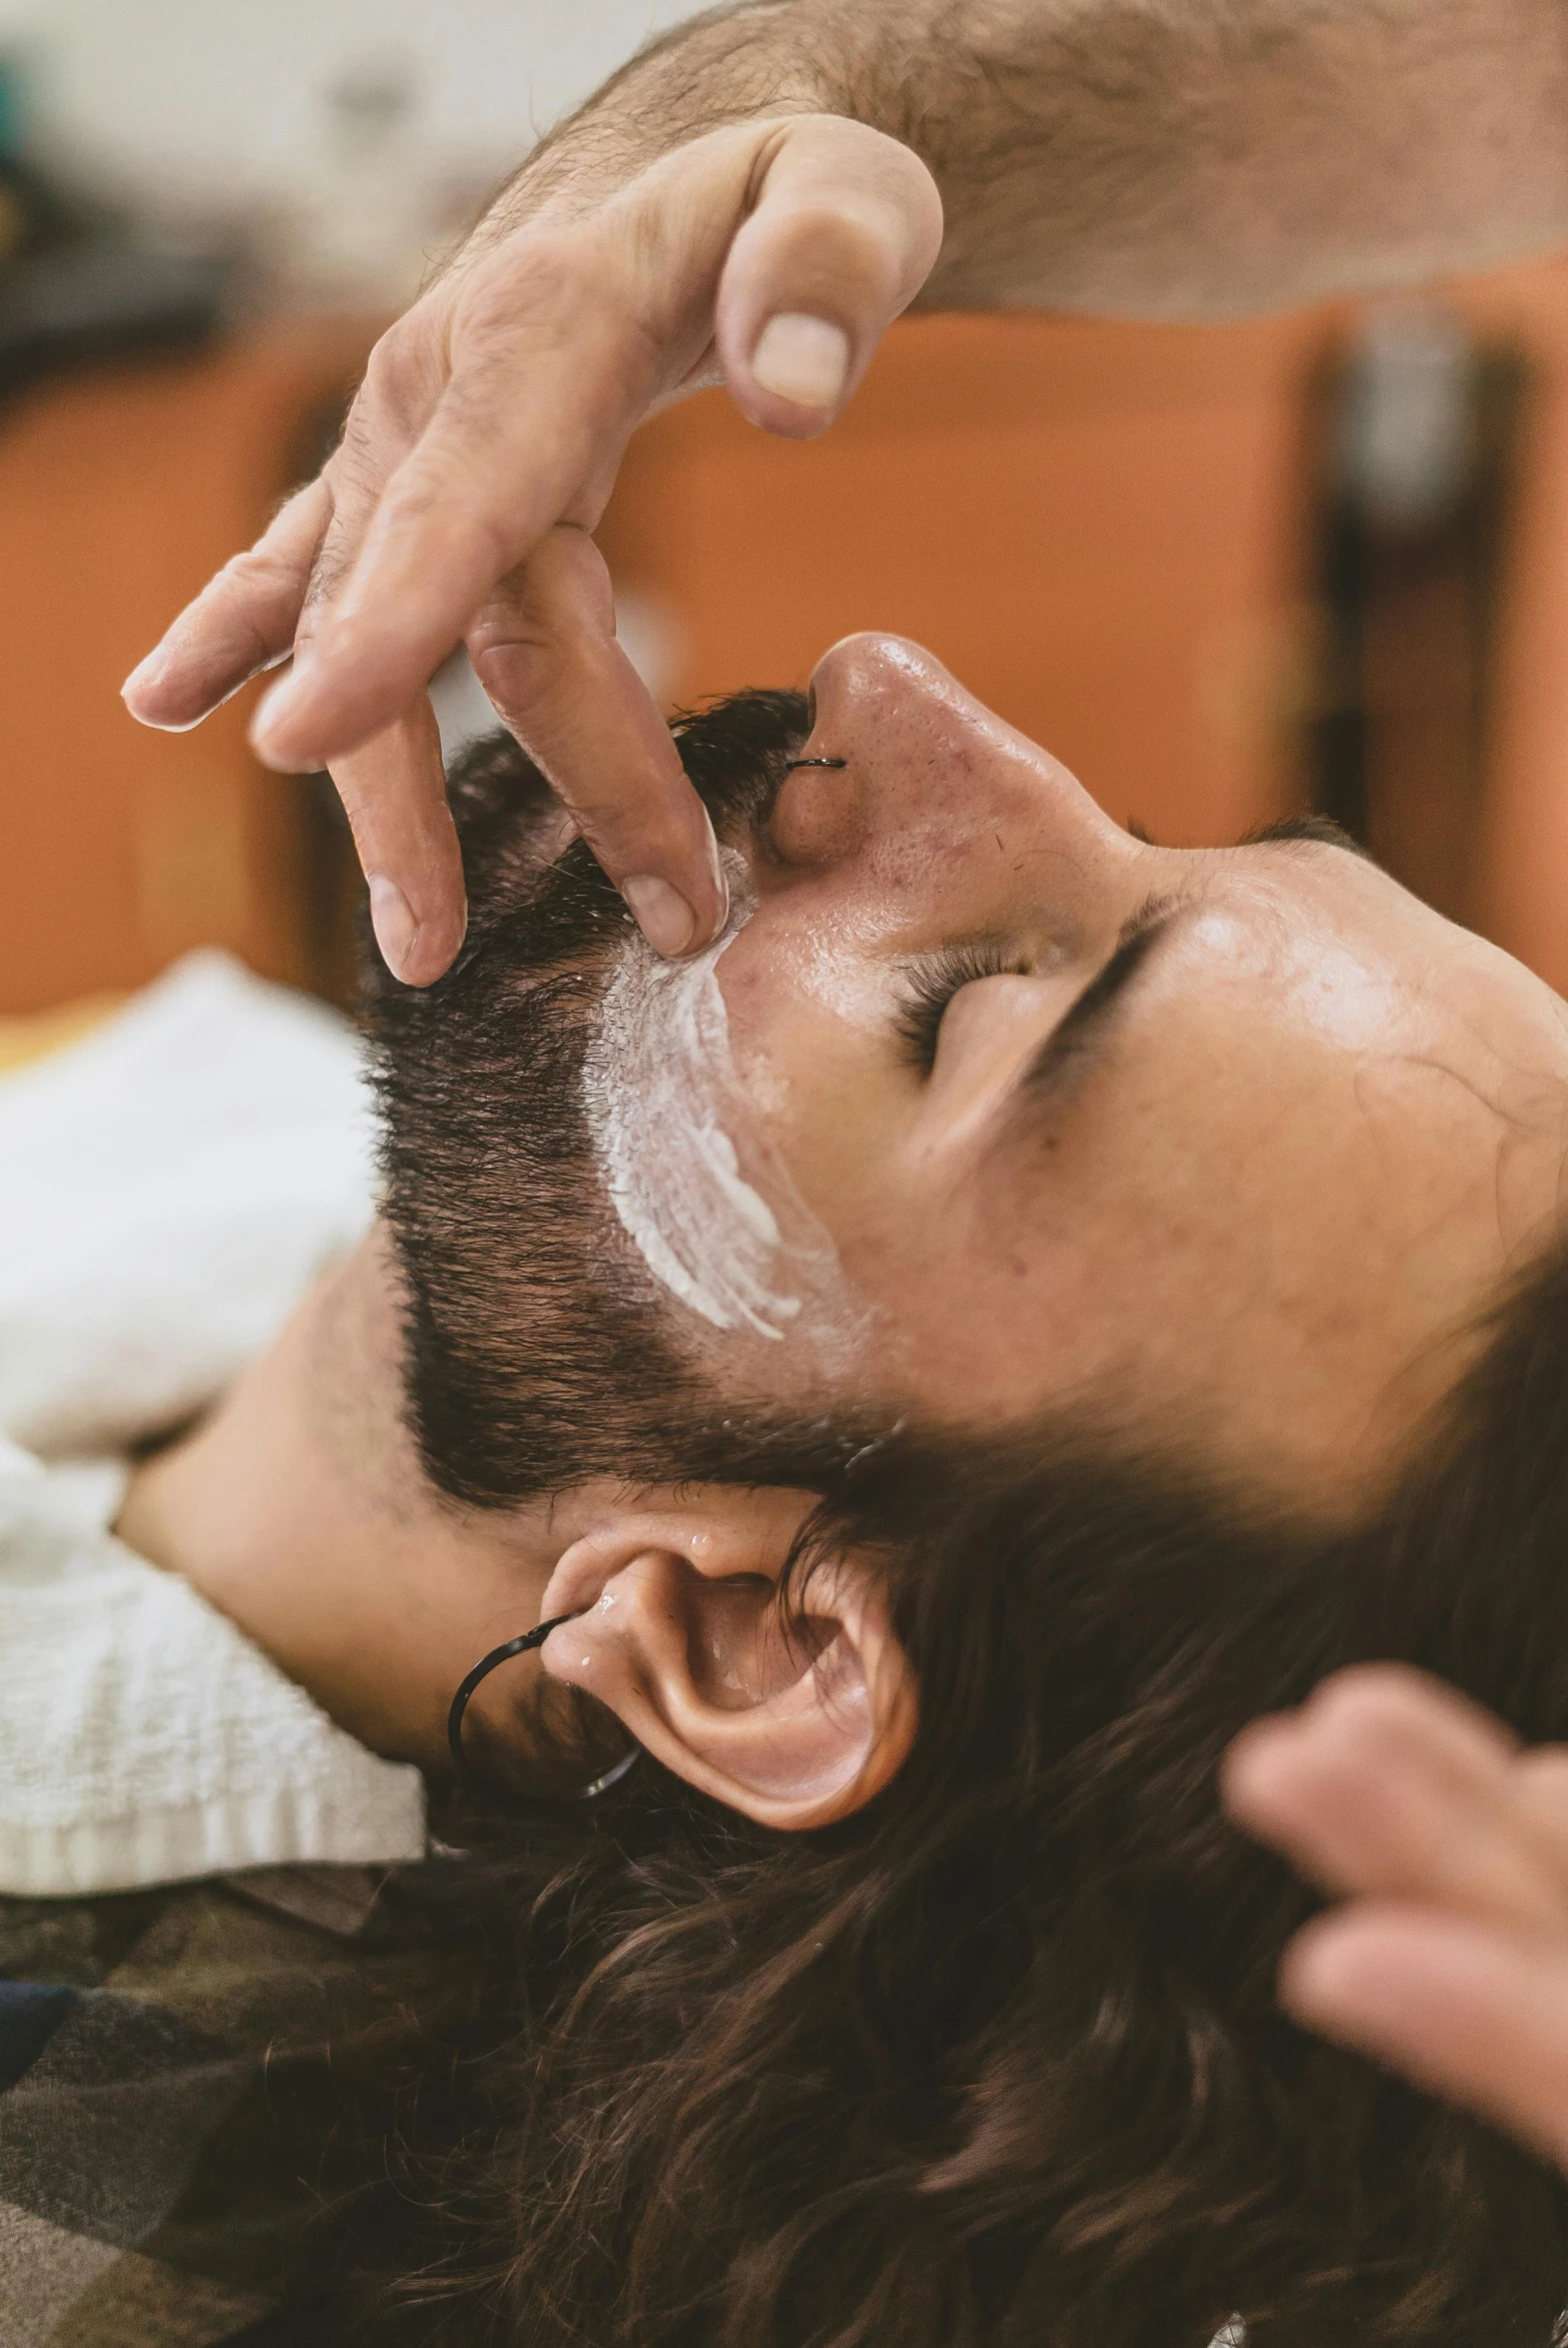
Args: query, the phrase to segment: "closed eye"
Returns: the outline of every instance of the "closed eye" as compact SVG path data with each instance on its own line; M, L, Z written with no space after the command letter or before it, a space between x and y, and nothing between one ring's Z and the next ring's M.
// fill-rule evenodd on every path
M1058 1082L1070 1064L1103 1034L1111 1016L1152 950L1168 930L1181 906L1169 898L1152 897L1124 924L1111 955L1071 1003L1039 1047L1020 1080L1019 1092L1041 1093Z
M1151 897L1124 926L1110 956L1070 1004L1015 1081L997 1131L998 1138L1038 1132L1039 1115L1054 1116L1064 1082L1092 1064L1112 1030L1114 1016L1161 941L1167 937L1185 908L1181 902Z
M931 954L910 959L900 970L901 998L898 1009L897 1032L901 1055L921 1076L928 1077L934 1068L942 1018L958 993L968 985L987 978L1028 975L1029 965L1005 940L981 939L948 946Z

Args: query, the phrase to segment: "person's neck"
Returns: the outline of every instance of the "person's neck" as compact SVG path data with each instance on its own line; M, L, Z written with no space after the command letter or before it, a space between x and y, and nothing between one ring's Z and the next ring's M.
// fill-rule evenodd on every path
M354 1734L383 1753L441 1767L445 1757L445 1712L455 1686L482 1652L533 1624L561 1543L544 1504L493 1518L446 1501L423 1474L403 1414L397 1293L389 1246L378 1229L346 1262L319 1282L283 1331L196 1428L135 1470L116 1527L122 1538L152 1562L183 1575Z

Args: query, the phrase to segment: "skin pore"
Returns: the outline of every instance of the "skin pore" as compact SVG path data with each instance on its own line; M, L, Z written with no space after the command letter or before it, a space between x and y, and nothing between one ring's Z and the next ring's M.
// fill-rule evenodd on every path
M989 1430L1060 1412L1174 1447L1248 1492L1323 1516L1350 1513L1392 1474L1426 1405L1454 1382L1484 1307L1554 1236L1568 1113L1568 1026L1558 998L1508 958L1442 921L1346 848L1299 838L1202 853L1153 847L1117 829L1058 764L969 699L925 653L897 639L855 637L817 666L808 754L844 763L792 770L740 850L758 906L716 963L736 1081L725 1110L740 1174L764 1194L777 1166L829 1235L843 1276L842 1345L720 1329L672 1297L678 1328L721 1387L796 1404L869 1394L945 1426ZM548 1613L578 1617L475 1712L538 1754L570 1736L557 1682L591 1688L669 1765L755 1817L798 1827L852 1808L896 1769L913 1731L912 1697L885 1626L851 1566L812 1585L811 1655L782 1653L769 1600L805 1504L800 1494L584 1487L511 1513L463 1511L425 1482L403 1421L396 1278L379 1236L326 1282L209 1420L134 1477L119 1529L144 1554L187 1575L367 1742L440 1767L446 1702L477 1655Z

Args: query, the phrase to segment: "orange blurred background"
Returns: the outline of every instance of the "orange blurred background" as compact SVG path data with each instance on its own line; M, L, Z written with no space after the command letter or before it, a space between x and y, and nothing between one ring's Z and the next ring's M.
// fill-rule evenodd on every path
M1161 329L1017 319L916 321L896 328L842 423L809 447L769 440L711 393L659 417L636 438L601 535L629 620L672 707L743 685L797 683L835 636L868 626L913 634L998 711L1061 755L1113 815L1173 844L1220 843L1309 799L1308 731L1323 689L1315 575L1314 387L1356 320L1340 309L1221 329ZM202 356L99 368L36 387L0 410L0 1012L25 1012L140 984L193 944L226 944L266 973L341 992L344 847L317 784L266 776L245 751L246 696L192 736L147 735L122 714L118 684L176 611L318 457L372 338L368 324L314 319L256 329ZM1484 778L1464 845L1468 917L1567 989L1568 982L1568 273L1560 260L1463 286L1448 297L1459 318L1522 352L1530 372L1488 661ZM1446 669L1410 670L1441 723Z

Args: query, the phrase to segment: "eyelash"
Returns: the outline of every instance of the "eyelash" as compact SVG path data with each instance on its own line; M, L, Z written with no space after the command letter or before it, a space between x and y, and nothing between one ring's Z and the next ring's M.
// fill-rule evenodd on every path
M903 995L898 1014L898 1039L907 1063L923 1076L929 1076L934 1066L941 1022L952 1001L964 987L981 979L1012 975L1026 975L1025 966L999 946L982 943L950 947L920 959L902 972Z

